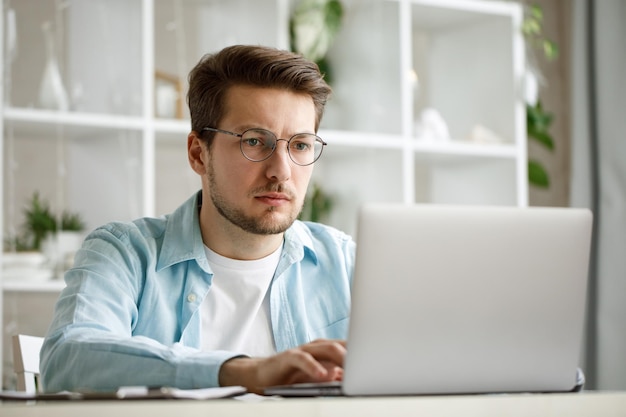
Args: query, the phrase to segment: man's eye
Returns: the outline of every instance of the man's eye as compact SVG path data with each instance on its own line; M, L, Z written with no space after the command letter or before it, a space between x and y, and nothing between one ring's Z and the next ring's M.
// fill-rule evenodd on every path
M264 145L263 141L258 138L249 138L251 139L246 139L243 141L245 146L252 147L262 146Z
M311 144L307 142L306 142L298 141L300 142L296 142L292 143L291 148L292 150L300 152L304 152L310 150L311 148Z

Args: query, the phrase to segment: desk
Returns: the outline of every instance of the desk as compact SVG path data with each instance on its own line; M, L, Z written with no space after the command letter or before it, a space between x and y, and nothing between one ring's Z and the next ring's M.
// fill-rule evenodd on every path
M331 416L346 417L416 416L439 417L461 416L466 417L504 417L508 416L541 417L626 417L626 392L588 392L574 394L537 394L445 396L355 398L322 398L266 400L255 402L230 399L205 401L171 400L138 401L132 400L109 401L53 402L30 404L15 402L0 403L0 414L4 417L134 417L138 416L159 417L182 416L188 417L205 416L306 417Z

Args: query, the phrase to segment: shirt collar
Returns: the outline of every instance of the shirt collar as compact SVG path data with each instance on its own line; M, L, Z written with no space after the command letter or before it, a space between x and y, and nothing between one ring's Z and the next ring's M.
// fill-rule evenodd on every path
M201 196L201 192L199 191L181 205L178 209L166 217L166 225L163 240L163 244L157 264L157 271L180 262L196 259L200 267L204 270L208 270L208 262L204 253L204 249L199 222L199 212L198 207Z
M199 222L199 207L202 196L201 191L198 191L171 214L166 217L166 225L161 253L157 262L157 271L178 263L194 259L203 270L210 272L209 266L204 249ZM313 262L317 263L317 257L311 237L304 223L297 221L285 232L285 241L281 263L285 269L289 265L302 260L305 255L310 256ZM282 269L280 264L278 268Z

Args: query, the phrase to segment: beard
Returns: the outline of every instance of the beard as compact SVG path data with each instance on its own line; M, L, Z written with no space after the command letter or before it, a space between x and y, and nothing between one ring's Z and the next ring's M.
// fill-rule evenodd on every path
M209 192L211 200L218 213L234 225L247 232L260 235L270 235L283 233L294 223L303 207L303 203L287 214L287 217L278 220L275 211L275 207L269 207L264 213L259 216L252 216L248 215L241 209L236 207L229 203L221 192L216 180L212 162L211 159L207 170L207 174L209 185ZM265 192L279 192L287 194L293 202L294 194L291 190L287 190L283 184L277 183L268 183L266 186L260 187L249 192L249 196Z

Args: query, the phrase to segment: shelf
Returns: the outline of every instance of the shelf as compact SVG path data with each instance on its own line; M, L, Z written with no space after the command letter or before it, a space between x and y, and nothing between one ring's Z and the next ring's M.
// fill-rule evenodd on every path
M488 144L457 140L443 141L423 140L397 135L381 134L365 132L353 132L333 130L323 130L318 133L328 144L328 151L338 154L354 153L354 148L359 148L364 151L373 150L395 150L402 151L407 149L412 150L417 154L440 156L480 157L514 159L518 156L518 151L515 145L503 143L499 144Z
M362 132L334 130L328 130L324 129L317 133L332 147L338 147L372 149L403 149L405 145L404 138L398 135L394 135L378 133Z
M438 155L465 156L470 157L484 157L510 159L516 159L518 151L514 145L508 144L487 144L473 143L465 141L450 141L446 142L434 141L426 141L414 140L411 147L418 153Z
M175 139L178 140L180 139L180 135L184 135L185 138L191 130L191 121L188 119L155 119L153 123L155 132L158 139L171 140Z
M317 133L328 143L328 147L324 152L344 153L349 152L353 153L355 148L366 150L384 149L401 151L406 148L413 149L416 153L424 154L478 157L487 157L513 159L517 157L517 148L511 144L484 144L458 140L444 141L434 141L405 138L399 135L365 132L358 132L322 129ZM155 132L159 141L177 144L188 134L191 128L189 120L156 120L154 124Z
M431 30L436 30L443 31L478 23L488 17L498 15L508 17L517 13L517 5L501 1L492 1L488 3L478 0L412 0L411 3L420 8L420 13L414 14L414 22L421 27Z
M11 122L14 127L25 130L28 133L33 133L40 132L53 126L60 126L94 128L119 129L142 130L145 125L145 121L141 117L123 116L105 114L70 112L65 112L27 108L6 107L4 110L4 116L5 122Z
M233 43L255 43L288 48L289 18L296 0L198 0L178 3L162 0L72 3L59 14L55 2L42 2L41 15L59 24L56 38L63 80L73 100L71 108L82 110L62 112L34 108L46 57L40 23L26 6L15 2L21 50L27 44L37 61L29 62L23 53L5 62L11 82L4 101L14 104L3 109L9 197L4 196L5 222L19 220L20 202L39 189L55 203L84 213L91 228L106 222L168 213L201 186L197 175L188 167L185 142L191 127L186 111L183 119L155 118L147 108L155 105L157 71L182 81L179 94L186 96L186 76L201 56ZM506 197L506 204L526 204L525 135L520 83L524 51L519 32L521 6L503 1L465 0L342 0L345 9L342 26L327 57L331 64L333 93L326 108L319 135L329 144L314 172L335 194L354 195L354 199L342 198L337 205L334 226L340 227L353 217L356 204L375 199L409 202L440 193L430 183L447 188L445 195L456 195L458 185L452 180L458 169L485 172L471 185L478 189L483 177L489 179L481 192L487 202L502 195L501 189L514 189L515 198ZM416 138L416 121L427 107L437 109L447 123L452 140L443 143ZM478 124L506 142L502 144L483 144L464 141ZM451 180L424 183L429 178L443 178L448 171ZM101 59L84 60L100 48ZM83 198L98 189L98 198Z
M53 280L38 282L29 281L25 280L26 281L4 281L2 284L2 288L4 292L42 292L51 293L60 292L66 286L64 280Z

